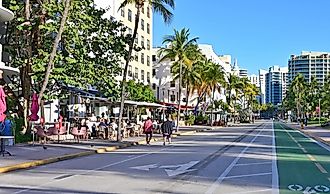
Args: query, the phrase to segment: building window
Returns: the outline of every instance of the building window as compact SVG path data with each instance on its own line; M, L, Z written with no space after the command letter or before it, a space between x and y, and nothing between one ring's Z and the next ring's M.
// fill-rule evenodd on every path
M150 58L151 57L147 56L147 66L150 66Z
M136 53L134 58L136 62L137 60L138 62L138 54Z
M128 76L131 77L132 77L132 66L130 64L128 67Z
M175 95L170 95L170 98L171 102L175 102Z
M141 9L142 14L144 14L144 5Z
M145 20L141 19L141 28L144 32L144 21Z
M154 82L152 85L152 89L155 90L156 88L156 84Z
M129 8L128 10L128 19L131 23L132 21L132 12Z
M156 55L152 55L152 61L155 62L156 60Z
M135 67L135 73L134 78L137 79L138 79L138 69L139 68Z
M147 72L147 81L150 85L150 72Z
M121 16L124 17L125 17L125 11L123 7L121 10Z
M147 33L150 34L150 25L151 24L147 23Z
M143 83L145 80L145 75L144 70L141 70L141 79Z
M152 75L153 77L156 76L156 69L152 69Z
M150 50L150 40L147 39L147 50Z
M139 38L138 34L136 34L135 43L136 44L138 44L138 36Z
M141 36L141 47L144 48L144 36Z
M151 8L147 7L147 17L150 18L150 9Z
M182 102L186 102L186 98L184 98L183 97Z
M170 83L170 87L175 87L175 81L173 79Z
M128 33L132 35L132 29L130 28L128 28Z
M144 53L141 53L141 63L144 64Z

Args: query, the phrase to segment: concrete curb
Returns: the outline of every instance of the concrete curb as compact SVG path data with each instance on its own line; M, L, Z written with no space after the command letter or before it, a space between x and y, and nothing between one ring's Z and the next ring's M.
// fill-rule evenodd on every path
M116 150L139 145L146 144L146 140L140 140L142 141L130 142L123 142L122 145L105 147L90 151L85 151L77 153L64 155L62 156L54 157L46 159L38 160L27 162L25 162L18 164L1 167L0 168L0 173L5 173L18 170L21 170L44 165L57 162L76 158L86 156L108 152L111 152ZM174 133L172 137L174 138L179 136L190 135L203 131L205 131L201 129L197 129L197 130L185 132L180 132L176 134ZM162 138L154 138L151 142L161 141L164 139Z
M298 127L298 128L290 126L285 123L282 123L289 127L297 130L309 137L311 137L311 138L324 144L330 146L330 142L328 142L319 137L316 136L310 133L305 131Z

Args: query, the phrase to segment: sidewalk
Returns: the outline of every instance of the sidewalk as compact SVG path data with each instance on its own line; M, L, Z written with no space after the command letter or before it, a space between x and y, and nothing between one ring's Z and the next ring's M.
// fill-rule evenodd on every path
M85 141L82 141L78 144L72 140L68 140L64 142L47 144L44 146L36 144L35 145L29 144L20 144L13 146L6 146L6 150L10 152L12 156L4 155L6 157L0 156L0 173L3 173L21 169L24 169L47 164L70 159L78 157L90 155L100 153L108 152L127 147L137 145L146 144L144 135L138 137L133 137L125 138L122 142L118 142L106 140L101 140L97 139ZM178 133L174 133L173 136L174 137L182 135L190 135L199 131L205 130L206 128L191 126L193 127L187 127L180 129ZM162 136L159 134L154 134L152 141L162 141Z
M296 123L283 123L290 127L295 129L299 130L305 134L317 140L318 141L322 142L326 144L330 145L330 130L321 127L315 126L304 126L304 129L301 129L300 125L299 125Z

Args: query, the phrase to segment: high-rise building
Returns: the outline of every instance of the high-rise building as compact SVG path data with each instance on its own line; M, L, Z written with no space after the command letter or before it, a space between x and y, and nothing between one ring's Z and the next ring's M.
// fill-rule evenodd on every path
M269 73L265 70L261 69L259 71L259 81L260 95L261 99L260 97L260 102L261 104L265 104L266 102L266 74Z
M249 74L248 79L249 79L251 83L255 85L259 88L260 86L259 76L254 74L250 75Z
M291 82L299 73L302 74L307 82L310 82L312 77L314 76L319 84L323 84L326 78L330 73L330 53L328 52L308 52L304 51L299 56L293 55L292 54L288 62L289 74L289 80L290 84Z
M286 67L285 67L274 66L270 67L268 72L265 77L266 77L266 103L271 103L275 105L281 104L286 94L287 89L288 75L288 68Z
M239 71L239 77L243 78L248 77L248 71L249 70L240 68Z
M152 64L151 60L152 54L152 44L153 30L152 26L153 22L153 16L152 7L147 3L145 3L144 7L141 9L140 18L137 34L137 38L135 40L135 44L143 49L138 52L133 52L134 60L130 62L128 69L128 79L133 79L139 82L146 84L150 84L151 82ZM109 1L101 0L95 0L95 4L99 7L105 8L109 8L105 15L105 17L114 19L121 22L128 27L128 33L133 33L135 22L135 17L137 9L133 4L129 4L123 8L119 10L119 8L123 0L107 0Z

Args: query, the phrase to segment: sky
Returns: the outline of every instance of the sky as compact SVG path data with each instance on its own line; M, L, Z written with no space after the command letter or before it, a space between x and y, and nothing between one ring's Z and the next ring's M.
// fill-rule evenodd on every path
M161 46L164 35L173 34L174 29L180 30L184 28L190 28L191 38L199 37L198 43L203 44L211 44L218 55L228 54L237 59L240 67L248 69L249 74L257 74L259 69L267 69L272 65L287 66L287 62L291 54L299 55L303 51L319 51L330 52L330 0L175 0L176 6L173 20L171 24L164 24L161 16L156 13L154 14L153 29L153 46Z

